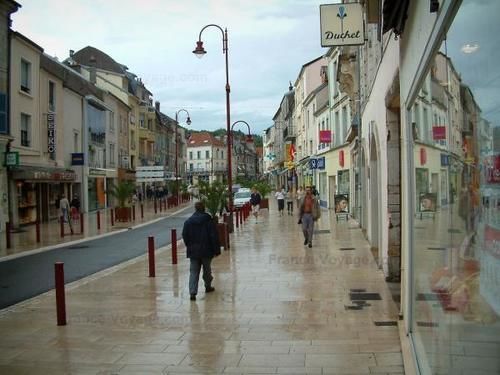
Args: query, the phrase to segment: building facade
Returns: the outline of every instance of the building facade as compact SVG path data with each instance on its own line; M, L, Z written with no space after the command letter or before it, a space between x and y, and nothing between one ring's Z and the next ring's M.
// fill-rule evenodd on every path
M2 193L0 195L0 233L4 232L6 224L10 220L9 203L9 173L7 165L6 154L10 149L10 145L13 139L10 133L10 109L9 105L10 87L10 63L11 65L10 52L11 14L15 13L21 6L17 2L10 0L2 0L0 3L0 190Z

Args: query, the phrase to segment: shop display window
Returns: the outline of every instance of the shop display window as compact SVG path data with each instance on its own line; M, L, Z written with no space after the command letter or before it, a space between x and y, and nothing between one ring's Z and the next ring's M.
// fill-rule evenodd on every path
M500 54L498 47L500 1L463 1L451 24L438 52L432 58L429 70L423 80L422 87L409 111L413 137L415 213L413 220L411 252L412 281L411 316L411 329L419 370L424 374L500 374L500 124ZM419 215L431 211L432 215Z
M36 201L37 194L36 185L32 183L28 183L23 181L18 181L17 184L18 209L19 225L35 223L37 219L37 199Z

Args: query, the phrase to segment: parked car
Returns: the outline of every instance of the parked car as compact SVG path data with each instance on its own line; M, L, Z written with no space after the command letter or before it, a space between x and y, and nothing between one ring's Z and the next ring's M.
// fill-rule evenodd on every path
M239 191L234 194L233 205L233 206L237 208L242 207L245 203L250 202L251 193L250 189L240 189Z

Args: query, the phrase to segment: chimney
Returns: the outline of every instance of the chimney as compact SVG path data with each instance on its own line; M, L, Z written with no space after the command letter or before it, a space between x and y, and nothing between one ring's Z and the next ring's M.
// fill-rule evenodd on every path
M160 103L159 101L155 101L155 105L156 111L160 112Z
M69 52L69 56L72 57L73 57L74 53L74 50L70 49Z
M94 56L92 55L89 60L89 68L90 82L94 84L96 84L96 60Z

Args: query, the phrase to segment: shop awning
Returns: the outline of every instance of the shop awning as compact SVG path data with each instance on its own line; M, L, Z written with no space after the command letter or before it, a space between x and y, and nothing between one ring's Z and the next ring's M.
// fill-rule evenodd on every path
M76 172L70 169L53 167L35 166L21 166L12 167L11 170L12 174L12 178L16 180L26 180L38 182L71 182L76 180Z

